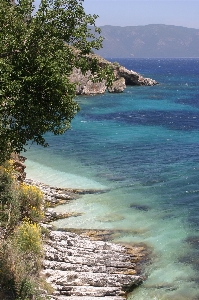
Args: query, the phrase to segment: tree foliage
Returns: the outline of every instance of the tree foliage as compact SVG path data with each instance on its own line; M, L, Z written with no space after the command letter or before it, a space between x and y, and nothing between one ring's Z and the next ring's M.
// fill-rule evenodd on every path
M92 58L89 54L92 49L99 49L102 45L102 39L99 34L99 30L95 25L96 15L86 15L82 5L83 0L41 0L40 6L35 13L34 0L17 0L14 6L10 0L0 0L0 142L0 160L4 161L12 151L19 152L24 149L29 141L33 141L44 146L47 145L43 134L50 132L57 134L62 134L69 128L72 119L79 109L78 104L74 101L75 93L75 87L68 78L74 67L80 68L84 72L91 70L97 80L109 78L110 70L101 68L97 63L96 58ZM95 35L88 29L90 25L95 27Z

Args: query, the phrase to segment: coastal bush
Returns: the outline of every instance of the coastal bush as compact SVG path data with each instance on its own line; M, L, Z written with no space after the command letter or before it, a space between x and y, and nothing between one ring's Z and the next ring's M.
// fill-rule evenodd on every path
M0 167L0 226L5 227L8 231L16 225L20 217L20 204L18 200L17 185L18 185L15 179L15 172L13 166L13 162L11 161L7 161L2 165Z
M114 64L113 65L116 67L120 67L120 64L116 61L112 63Z
M21 208L21 216L22 218L26 217L32 221L33 222L39 222L44 218L43 205L43 194L40 189L35 186L28 185L24 183L21 183L18 190L19 192L19 200Z
M1 236L0 243L0 297L12 299L23 300L33 299L38 300L43 298L39 293L41 284L39 274L41 267L41 261L43 253L42 234L41 227L37 224L44 218L43 205L43 194L37 187L31 186L17 181L17 174L14 168L14 163L11 159L0 166L0 230ZM7 296L3 297L1 293L3 293Z
M41 295L39 295L39 288L40 284L39 277L39 272L41 268L41 261L43 253L41 230L39 226L26 220L22 224L17 227L10 238L6 240L2 241L1 245L0 256L0 284L3 290L10 293L13 297L13 299L23 300L32 299L32 295L34 295L34 299L41 299Z
M43 194L38 187L28 185L24 183L17 182L16 177L16 173L13 166L13 161L10 160L5 162L4 164L0 166L0 226L3 226L8 232L12 231L15 226L26 217L32 222L40 222L44 217Z
M14 240L16 244L17 248L18 248L24 253L33 255L37 254L37 257L40 257L42 252L42 245L41 230L40 226L36 223L33 223L27 219L26 219L18 226L14 233Z

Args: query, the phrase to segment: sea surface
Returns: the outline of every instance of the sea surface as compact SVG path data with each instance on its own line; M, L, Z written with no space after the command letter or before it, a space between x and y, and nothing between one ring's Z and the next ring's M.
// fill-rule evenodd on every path
M130 59L117 59L118 62L126 67L158 81L159 85L151 87L127 87L122 94L106 94L86 97L82 96L76 99L82 109L72 122L72 128L62 136L45 135L50 146L44 149L33 145L25 154L27 158L27 177L33 178L54 186L99 189L104 192L91 195L85 195L65 206L57 207L58 211L72 211L83 212L82 216L60 220L54 223L57 227L89 229L106 229L123 230L114 241L119 242L145 244L151 251L151 261L146 263L144 273L146 280L143 285L136 289L128 298L135 300L194 300L199 299L199 59Z

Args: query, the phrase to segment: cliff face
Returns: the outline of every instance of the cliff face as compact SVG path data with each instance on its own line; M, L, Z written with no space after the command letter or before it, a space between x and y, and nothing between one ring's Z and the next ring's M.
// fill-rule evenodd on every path
M148 86L152 86L157 84L159 83L154 80L149 78L145 78L138 73L131 70L129 70L122 66L120 66L115 69L115 74L116 78L124 78L125 80L126 85L131 85L144 86L142 85Z
M118 64L112 63L98 56L99 62L101 66L108 64L113 70L115 78L111 87L107 88L107 85L105 80L101 82L92 82L91 73L90 71L83 75L79 69L74 69L70 77L71 82L76 83L76 94L79 95L102 94L107 90L111 93L118 93L123 92L127 85L146 86L152 86L158 84L158 82L154 80L149 78L145 78L138 73L131 70L129 70L122 66Z
M70 77L70 81L74 83L76 83L76 94L79 95L102 94L106 91L106 83L105 81L99 82L93 82L91 79L91 73L90 71L83 75L80 69L76 69L76 67L73 71L72 75Z
M13 165L17 175L16 174L16 179L21 182L23 182L25 180L26 176L25 167L26 169L25 162L26 158L16 153L12 153L11 155L11 159L14 161Z

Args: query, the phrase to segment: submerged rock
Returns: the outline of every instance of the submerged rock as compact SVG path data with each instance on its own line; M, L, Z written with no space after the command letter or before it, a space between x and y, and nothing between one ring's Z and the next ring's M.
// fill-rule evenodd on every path
M114 214L108 213L110 214L106 214L97 218L98 221L103 222L115 222L119 221L124 220L124 216L123 216L119 214L113 213Z
M138 210L147 212L148 211L150 210L150 207L146 205L136 204L134 204L134 203L130 205L130 208Z

